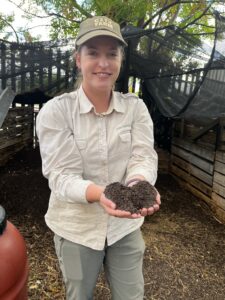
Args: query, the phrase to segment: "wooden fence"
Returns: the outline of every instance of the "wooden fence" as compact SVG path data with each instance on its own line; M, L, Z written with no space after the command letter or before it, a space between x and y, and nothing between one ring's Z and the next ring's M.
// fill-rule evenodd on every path
M27 43L23 44L0 42L0 89L4 90L6 87L10 87L17 94L33 90L37 88L51 95L68 88L73 82L75 74L73 69L72 52L72 45L67 44L61 45L63 44L39 43L33 43L31 44Z
M0 166L4 165L12 156L20 150L29 145L33 146L34 127L33 129L34 120L33 107L29 106L20 107L10 108L2 126L0 129Z
M216 154L215 158L214 173L214 177L212 191L212 198L213 206L212 208L215 212L219 219L223 221L224 224L225 222L225 152L219 151L217 151Z
M214 213L215 217L225 224L225 119L221 118L218 122L212 122L211 126L203 127L178 121L175 127L174 132L175 136L172 141L170 165L170 171L177 181L192 193L206 202Z
M30 44L28 43L20 44L0 41L0 91L10 87L15 93L15 95L21 94L25 98L30 97L29 102L34 104L30 105L23 104L18 106L14 103L9 109L8 113L0 130L0 166L5 164L12 156L27 145L31 145L35 146L36 142L35 125L35 119L41 105L35 104L36 102L41 103L42 99L35 99L39 96L34 96L31 92L38 90L45 93L49 96L53 96L66 90L71 89L74 84L75 74L74 64L72 58L72 50L74 46L66 41L62 41L57 43L50 42L34 43ZM27 99L23 99L22 103L26 103Z

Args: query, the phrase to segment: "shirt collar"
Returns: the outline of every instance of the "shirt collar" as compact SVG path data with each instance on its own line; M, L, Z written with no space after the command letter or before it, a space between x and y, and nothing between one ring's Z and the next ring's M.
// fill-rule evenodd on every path
M84 92L82 86L80 86L80 88L78 90L78 98L80 110L80 113L83 114L90 112L94 107L93 105L88 98Z
M112 96L108 110L103 114L109 114L113 112L113 110L114 110L120 113L124 113L125 111L125 107L123 103L124 99L120 96L120 93L112 91ZM90 101L86 95L82 87L82 85L78 90L78 98L80 109L80 113L83 114L90 112L93 108L94 111L94 106Z

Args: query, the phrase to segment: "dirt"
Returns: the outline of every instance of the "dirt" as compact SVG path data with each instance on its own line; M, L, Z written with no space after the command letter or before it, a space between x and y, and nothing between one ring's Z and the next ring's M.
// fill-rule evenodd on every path
M225 245L225 226L217 221L213 216L206 205L188 192L182 189L171 176L159 174L156 186L161 195L162 204L160 211L152 216L147 217L142 229L143 234L146 244L143 269L145 282L145 300L225 300L225 257L224 253ZM49 196L49 190L47 181L41 174L41 163L38 149L27 149L20 153L4 167L0 167L0 202L7 211L8 218L20 231L26 242L29 260L29 277L28 282L29 300L65 300L64 288L53 244L53 234L44 223L44 215L47 209ZM96 286L94 300L110 300L110 292L102 272Z
M111 200L116 204L116 208L122 210L128 211L132 213L140 213L140 209L144 208L148 208L152 206L156 201L156 191L152 185L146 181L139 181L138 183L130 187L124 185L118 182L110 183L112 184L107 185L104 192L106 197Z

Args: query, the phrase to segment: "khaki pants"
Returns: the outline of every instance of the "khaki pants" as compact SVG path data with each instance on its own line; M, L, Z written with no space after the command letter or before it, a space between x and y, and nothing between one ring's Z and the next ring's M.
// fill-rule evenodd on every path
M144 294L144 283L142 271L143 257L145 246L141 232L139 229L129 234L111 246L106 246L104 250L99 251L77 244L71 242L56 235L54 238L56 250L63 276L66 288L66 300L93 300L93 292L103 263L107 280L109 284L113 300L143 300Z

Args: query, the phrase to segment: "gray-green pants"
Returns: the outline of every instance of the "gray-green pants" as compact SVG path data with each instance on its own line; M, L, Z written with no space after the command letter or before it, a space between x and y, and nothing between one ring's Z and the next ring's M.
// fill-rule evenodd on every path
M109 284L113 300L143 300L144 294L144 282L142 269L145 244L142 237L141 231L138 229L120 240L111 246L106 246L104 250L99 251L77 244L71 242L56 235L54 238L56 250L63 276L66 288L66 300L89 300L93 299L93 292L103 263L107 280Z

